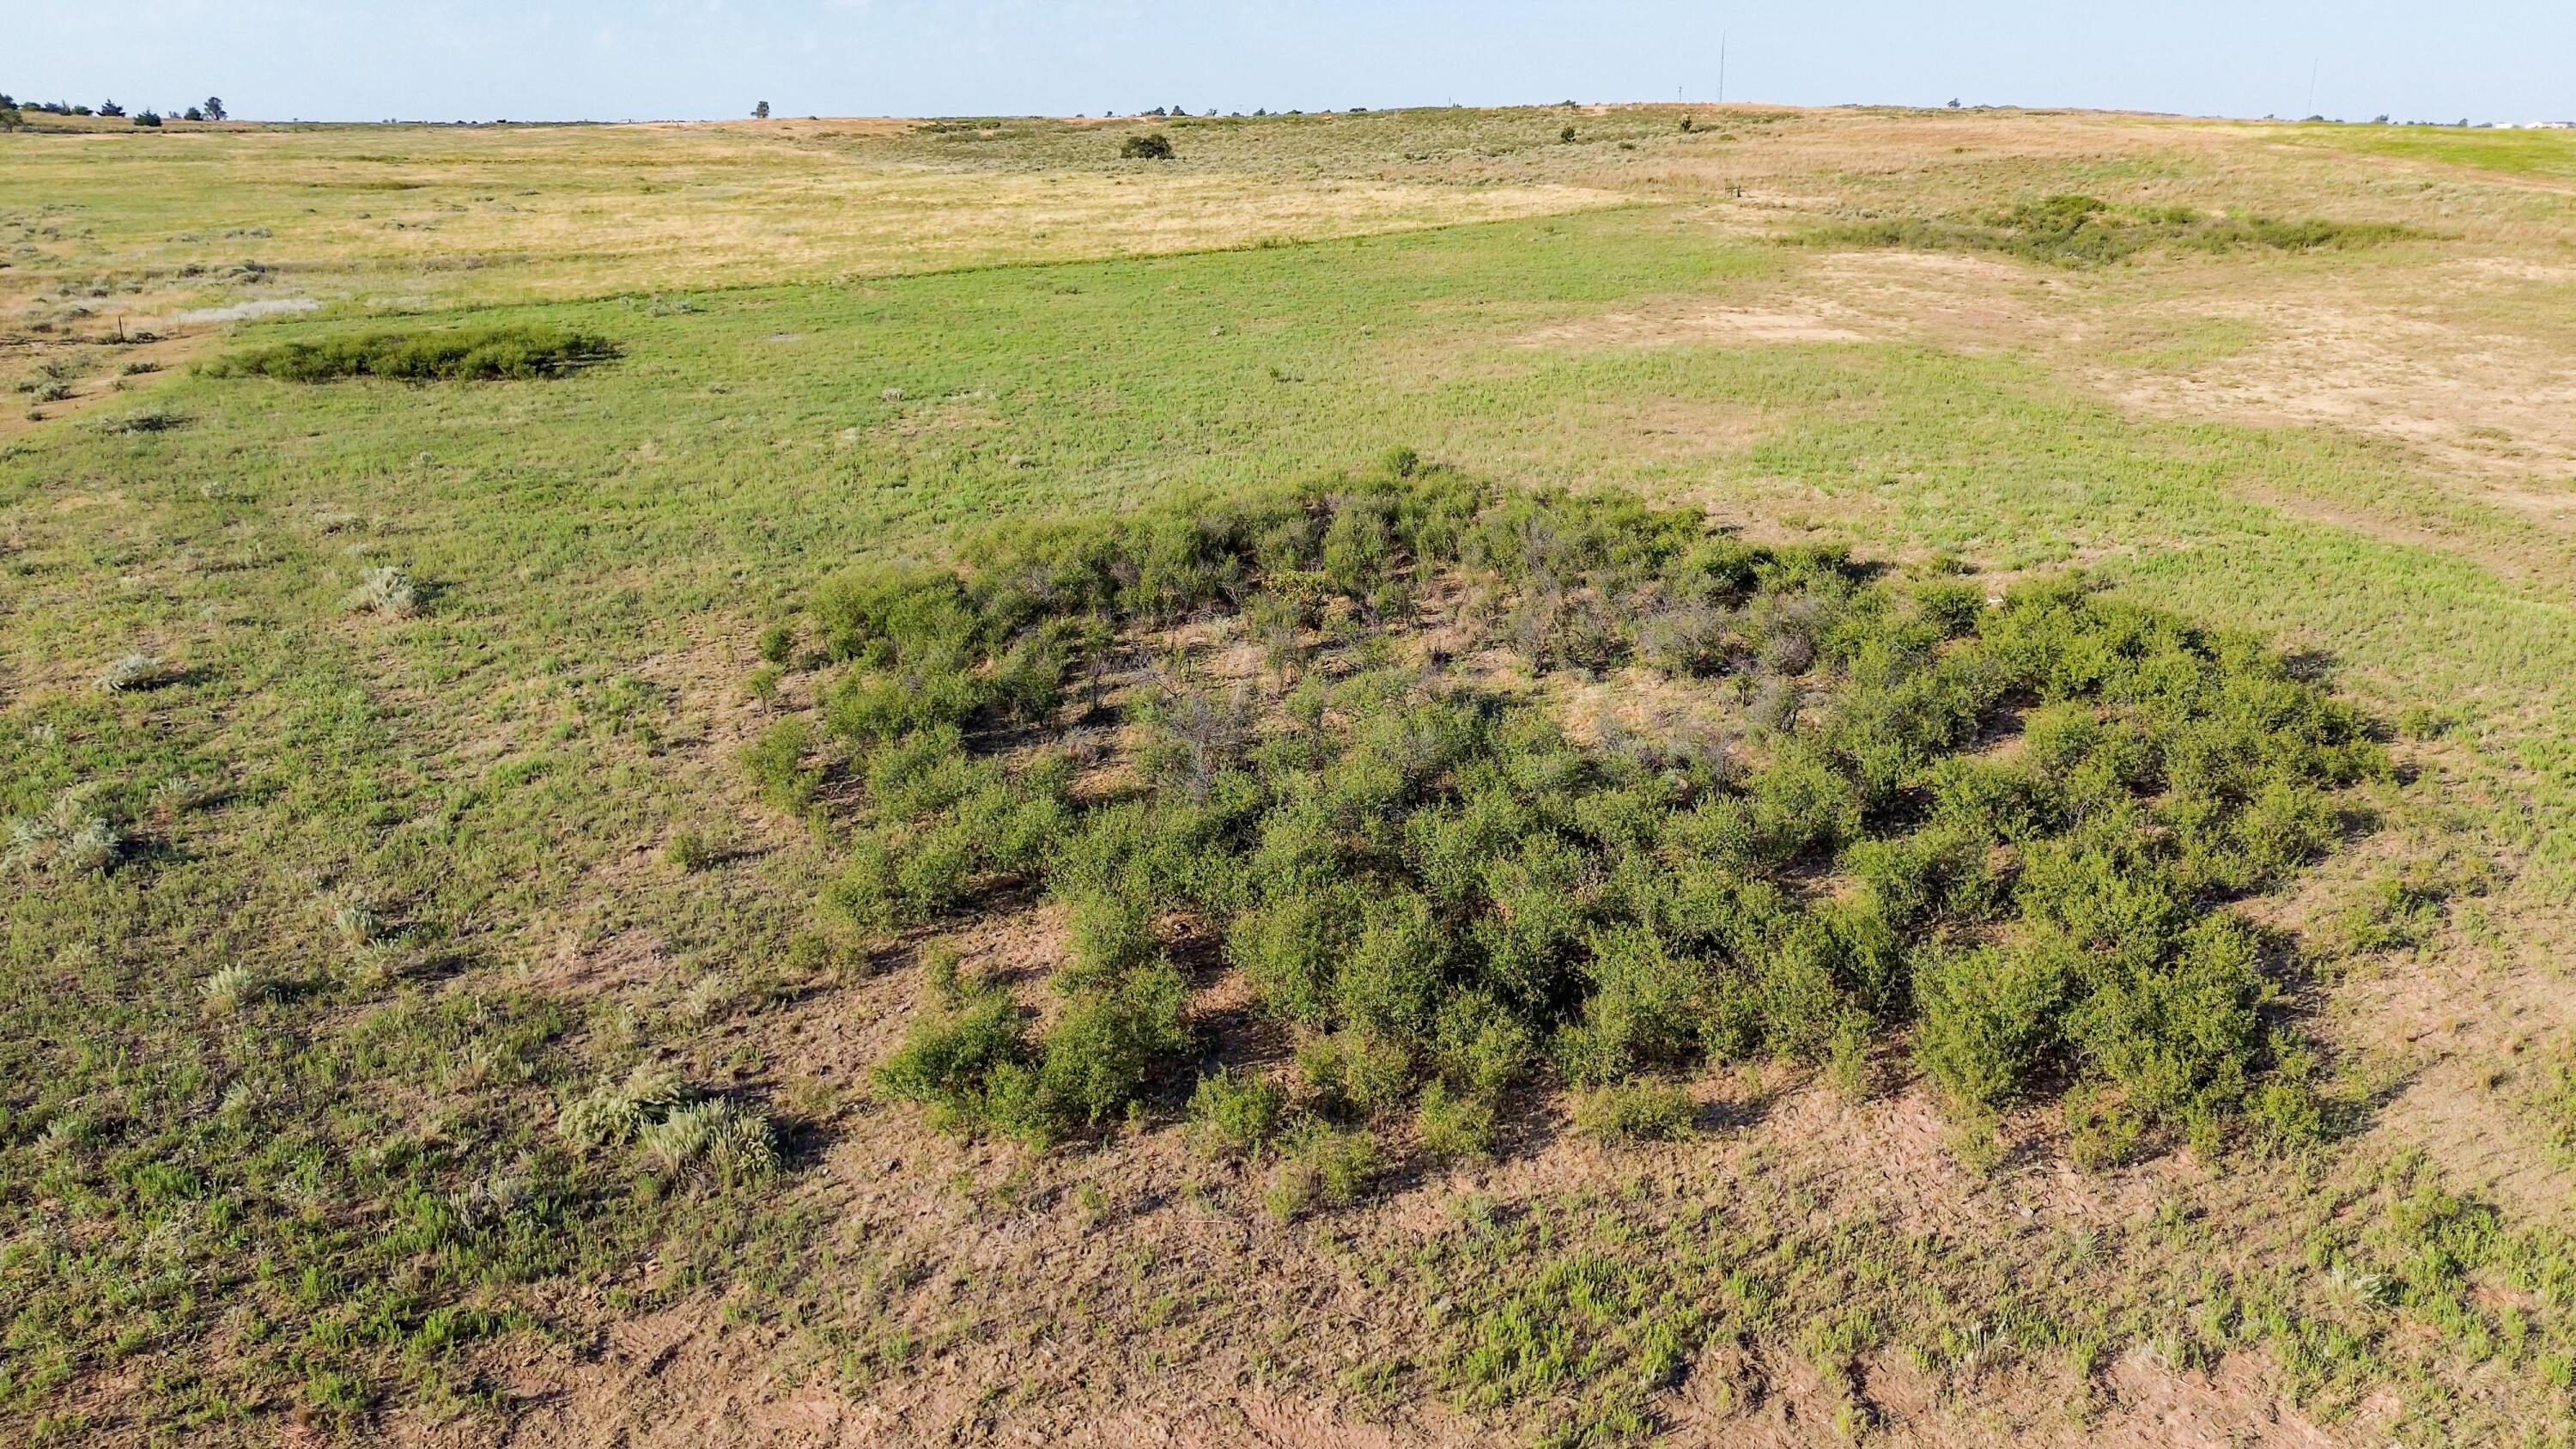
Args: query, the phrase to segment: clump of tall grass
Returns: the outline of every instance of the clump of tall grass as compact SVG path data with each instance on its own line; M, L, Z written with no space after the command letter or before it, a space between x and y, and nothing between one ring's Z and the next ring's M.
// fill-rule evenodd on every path
M419 611L419 596L417 587L406 572L395 566L386 565L367 568L345 602L348 611L395 619L410 618Z
M158 657L138 651L118 656L101 671L97 683L102 692L116 694L149 689L169 681L173 674L166 663Z
M642 1062L633 1067L624 1078L600 1083L587 1093L565 1100L558 1113L558 1134L577 1149L592 1150L621 1145L633 1140L647 1125L660 1120L684 1101L679 1073L658 1063Z
M774 1129L765 1115L729 1098L703 1098L688 1090L676 1070L647 1061L632 1068L624 1078L601 1082L586 1093L566 1099L559 1109L558 1132L568 1144L583 1152L633 1146L650 1165L667 1176L697 1169L728 1183L764 1177L776 1170L779 1160Z
M301 383L318 383L349 378L373 378L411 381L526 380L558 376L617 355L616 346L605 337L550 325L505 324L422 333L382 331L283 343L237 351L200 365L204 375L222 378L263 377Z
M231 1014L260 999L266 993L266 981L254 968L244 963L235 963L216 970L201 982L199 988L200 997L209 1009L222 1014Z
M62 791L47 809L12 819L8 828L8 848L0 863L15 871L42 872L77 876L103 874L115 866L123 847L123 840L106 816L88 806L96 786L78 786Z

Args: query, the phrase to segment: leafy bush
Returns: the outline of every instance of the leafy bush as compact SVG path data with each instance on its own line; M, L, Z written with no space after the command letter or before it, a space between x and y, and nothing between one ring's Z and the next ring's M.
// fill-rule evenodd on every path
M1416 1129L1424 1152L1437 1162L1493 1157L1498 1136L1496 1105L1489 1099L1452 1089L1445 1080L1435 1079L1424 1088L1416 1113Z
M1256 1153L1270 1142L1286 1119L1288 1100L1286 1090L1265 1077L1228 1068L1200 1079L1189 1104L1189 1119L1204 1142L1217 1149L1243 1156Z
M1120 155L1123 159L1168 160L1175 158L1175 150L1168 136L1160 131L1126 137L1121 146Z
M1047 1037L1039 1078L1041 1109L1051 1122L1097 1126L1133 1102L1155 1062L1177 1053L1187 1044L1181 1009L1186 992L1177 971L1166 961L1133 973L1118 989L1089 993L1072 1004Z
M1603 1087L1582 1094L1576 1101L1575 1123L1577 1130L1605 1145L1677 1140L1692 1134L1697 1109L1685 1087L1665 1081L1646 1081Z
M1284 1222L1323 1208L1343 1207L1357 1201L1373 1187L1384 1163L1376 1138L1364 1131L1336 1129L1320 1122L1308 1122L1288 1138L1284 1158L1263 1195L1266 1208Z
M970 1132L991 1124L995 1116L995 1078L1000 1075L1008 1087L1014 1074L1025 1069L1031 1055L1026 1014L1005 992L987 987L956 1003L915 1019L901 1048L874 1070L876 1091L887 1098L928 1104L942 1125Z
M763 797L781 808L800 811L813 803L823 772L806 761L812 745L812 731L803 719L793 718L775 722L740 752L740 764Z
M666 845L665 858L677 870L693 874L709 867L719 859L719 851L701 832L690 830L676 833Z
M205 375L223 378L263 377L306 384L365 377L412 381L530 379L558 376L617 355L616 346L604 337L549 325L509 324L423 333L384 331L284 343L237 351L200 365Z

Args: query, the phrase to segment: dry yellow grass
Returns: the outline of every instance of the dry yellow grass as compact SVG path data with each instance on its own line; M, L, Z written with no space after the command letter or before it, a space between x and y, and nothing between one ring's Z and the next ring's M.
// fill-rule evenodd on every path
M868 276L984 265L1229 248L1520 217L1616 203L1615 193L1560 184L1460 186L1337 175L1300 178L1116 163L1107 143L1087 170L1015 175L926 162L896 153L902 123L828 125L449 128L234 128L150 134L101 129L0 138L0 242L16 243L15 265L0 273L0 310L23 328L91 330L119 316L160 329L222 319L189 315L263 301L417 308Z

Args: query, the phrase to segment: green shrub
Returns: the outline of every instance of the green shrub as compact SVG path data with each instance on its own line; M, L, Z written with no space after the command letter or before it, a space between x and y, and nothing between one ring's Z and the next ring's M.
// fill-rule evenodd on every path
M698 831L683 831L674 835L665 847L665 858L674 867L685 873L696 873L717 862L720 857L719 849Z
M1955 1104L1974 1110L2006 1106L2017 1100L2058 1045L2059 1017L2080 976L2081 964L2062 940L2047 939L2029 946L1936 954L1917 968L1913 981L1919 1015L1913 1052L1917 1062Z
M1677 1141L1692 1135L1698 1110L1686 1088L1669 1082L1651 1080L1605 1086L1585 1092L1577 1098L1574 1115L1576 1129L1604 1145L1624 1145L1652 1141Z
M264 377L302 383L319 383L343 378L370 377L411 381L529 379L557 376L618 355L614 344L602 337L546 325L514 324L423 333L375 332L284 343L234 352L200 365L206 375L225 378Z
M1031 1057L1027 1013L1001 989L987 986L964 996L961 1001L915 1018L901 1048L873 1071L876 1092L888 1099L926 1104L941 1127L971 1133L995 1122L997 1104L995 1091L997 1075L1009 1082L1009 1069L1025 1067Z
M740 763L762 797L777 807L801 813L813 804L823 778L822 769L807 762L813 743L811 729L802 718L787 718L773 723L739 753Z
M1175 158L1175 150L1168 136L1160 131L1126 137L1121 146L1120 155L1123 159L1168 160Z
M1310 1121L1291 1134L1285 1145L1285 1155L1264 1195L1265 1206L1276 1217L1286 1222L1323 1208L1338 1208L1354 1203L1372 1189L1382 1168L1382 1155L1375 1138L1365 1131L1345 1131Z
M1435 1161L1448 1162L1464 1159L1484 1159L1493 1157L1498 1136L1496 1108L1490 1099L1452 1089L1445 1080L1435 1079L1424 1088L1416 1109L1416 1129L1423 1151Z
M2257 1061L2260 1038L2258 1010L2274 993L2262 969L2260 945L2251 928L2230 917L2212 917L2191 929L2170 961L2114 963L2095 968L2089 992L2068 1018L2069 1034L2081 1052L2141 1110L2152 1116L2179 1118L2189 1110L2231 1105L2242 1098Z
M1400 1110L1409 1100L1416 1062L1405 1042L1354 1028L1301 1040L1296 1053L1299 1071L1327 1110L1375 1116Z
M1257 1154L1279 1131L1287 1116L1288 1094L1278 1084L1262 1076L1229 1068L1201 1078L1189 1103L1189 1119L1203 1142L1213 1148L1239 1155Z
M1115 990L1096 991L1075 999L1048 1034L1037 1083L1044 1116L1054 1125L1098 1126L1133 1103L1154 1065L1183 1049L1187 1040L1182 1018L1185 985L1168 962L1159 962L1135 973Z

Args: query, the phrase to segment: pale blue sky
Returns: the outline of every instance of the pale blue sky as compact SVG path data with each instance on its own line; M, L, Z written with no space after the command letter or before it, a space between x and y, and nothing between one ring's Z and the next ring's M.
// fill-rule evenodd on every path
M1156 106L1234 110L1717 97L1721 36L1726 39L1728 98L1791 103L1983 103L2109 107L2245 116L2327 116L2520 121L2576 117L2576 0L1992 0L1947 4L1881 0L1743 5L1662 0L1063 0L157 0L145 6L74 0L6 0L0 27L0 90L28 99L169 106L220 93L241 116L281 119L701 118L740 115L765 98L783 115L1131 112Z

